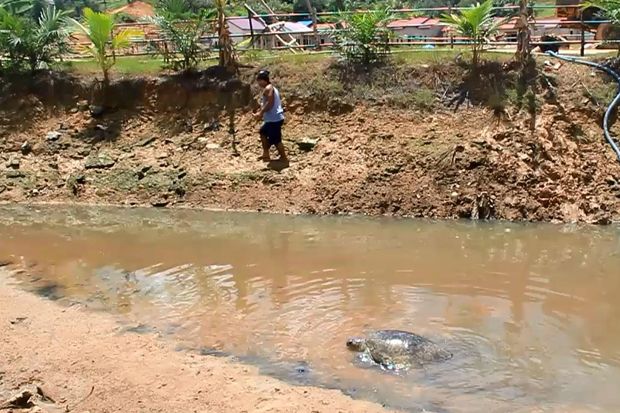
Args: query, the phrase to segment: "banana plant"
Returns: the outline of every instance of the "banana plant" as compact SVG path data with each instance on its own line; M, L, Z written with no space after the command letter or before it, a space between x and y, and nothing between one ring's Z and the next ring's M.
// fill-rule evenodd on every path
M88 50L102 71L104 83L105 85L109 84L109 72L116 62L115 52L131 46L130 38L140 34L140 31L126 29L114 34L116 24L114 16L109 14L96 12L89 8L83 9L83 22L71 19L78 29L85 34L91 43Z
M234 71L238 70L237 63L238 60L234 49L232 40L230 36L230 32L226 20L226 0L216 0L214 1L217 14L216 29L218 34L219 56L219 65Z

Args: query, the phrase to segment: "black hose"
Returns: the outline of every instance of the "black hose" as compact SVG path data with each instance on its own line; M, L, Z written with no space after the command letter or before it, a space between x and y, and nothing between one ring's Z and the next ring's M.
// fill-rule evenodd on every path
M603 71L607 73L615 79L618 84L618 92L608 107L604 115L603 122L603 127L605 139L606 139L614 151L619 161L620 161L620 149L615 142L609 131L609 119L612 112L620 101L620 75L610 68L590 61L575 58L567 56L560 55L552 51L548 51L547 54L555 58L574 63L581 64L593 67Z

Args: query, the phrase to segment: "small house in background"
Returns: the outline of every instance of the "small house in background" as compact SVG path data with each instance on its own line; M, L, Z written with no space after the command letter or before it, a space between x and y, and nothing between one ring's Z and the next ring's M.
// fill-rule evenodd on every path
M332 32L337 29L342 28L342 25L338 23L318 23L316 27L319 38L321 45L331 44L335 41L332 36Z
M537 19L531 24L530 29L531 37L534 42L539 41L542 36L555 36L565 40L579 40L581 31L578 26L573 25L565 18L551 18L547 19ZM499 32L497 38L509 42L517 42L517 37L518 29L516 25L517 19L516 17L505 22L499 26ZM592 40L595 35L586 30L585 35L586 40Z
M306 46L314 44L313 34L313 30L307 26L298 22L278 22L268 26L264 31L265 35L262 36L261 42L262 48L271 49L292 46Z
M441 24L440 20L428 17L415 17L407 19L400 19L390 22L387 26L395 35L397 41L426 40L430 38L436 38L443 37L445 25Z
M252 31L257 36L264 32L266 28L265 24L256 18L252 18L250 25L250 20L246 17L231 17L226 19L233 43L238 43L251 37Z

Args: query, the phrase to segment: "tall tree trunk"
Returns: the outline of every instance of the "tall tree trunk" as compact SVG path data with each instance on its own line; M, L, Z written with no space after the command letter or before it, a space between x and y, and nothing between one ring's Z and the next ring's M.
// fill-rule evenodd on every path
M225 9L226 4L224 0L216 0L217 12L217 25L219 49L219 65L237 71L237 63L232 41L226 20Z
M531 35L529 25L529 21L528 0L519 0L519 15L516 22L517 34L517 45L516 60L522 67L526 66L529 62L531 56L530 43L530 37Z
M311 0L305 0L308 11L310 14L312 19L313 25L313 33L315 41L315 46L316 50L320 50L321 48L320 37L318 33L318 29L317 27L318 21L316 13L316 9L312 7Z

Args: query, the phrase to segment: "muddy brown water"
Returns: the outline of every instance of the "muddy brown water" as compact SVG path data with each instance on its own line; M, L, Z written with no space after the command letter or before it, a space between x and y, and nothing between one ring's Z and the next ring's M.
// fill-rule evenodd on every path
M33 270L12 275L12 282L48 297L114 313L127 331L137 333L154 331L177 343L179 350L228 355L259 365L264 372L290 381L342 389L346 393L410 411L461 412L591 411L620 412L620 227L569 226L497 223L443 222L392 219L293 217L237 213L72 207L0 207L0 259L10 257ZM433 339L454 352L454 359L396 375L359 364L345 346L346 337L381 328L409 330Z

